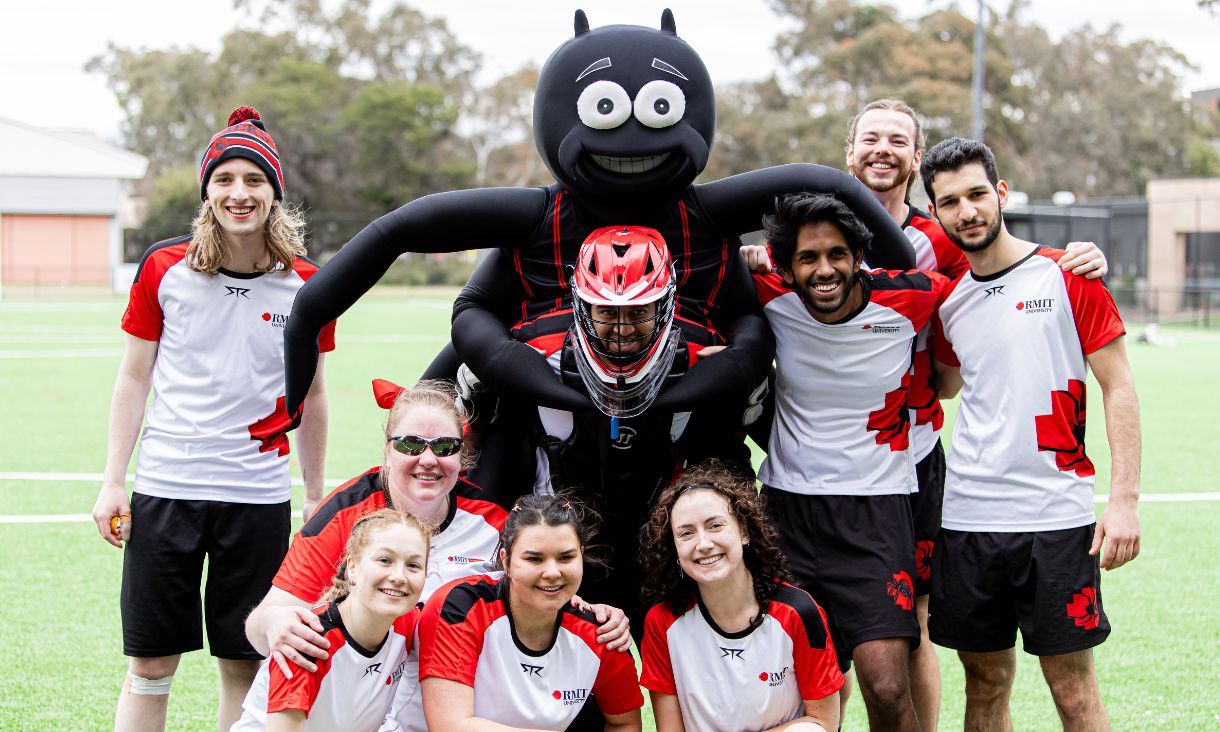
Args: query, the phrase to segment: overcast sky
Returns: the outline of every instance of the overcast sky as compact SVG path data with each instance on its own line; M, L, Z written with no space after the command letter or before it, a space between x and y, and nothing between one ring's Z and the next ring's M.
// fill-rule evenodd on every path
M88 59L104 52L108 42L135 48L197 47L216 51L225 32L248 21L234 11L232 0L194 0L185 3L160 0L13 0L0 9L0 117L53 127L91 130L108 139L116 139L121 113L102 77L82 70ZM715 82L762 78L776 66L771 46L782 25L764 0L548 0L407 0L427 14L443 16L461 41L483 54L485 72L490 78L532 60L539 64L572 33L573 8L585 8L592 26L621 23L657 26L662 7L674 9L678 33L702 55ZM1144 37L1170 43L1201 68L1187 79L1187 90L1220 87L1220 19L1198 8L1194 0L1031 0L1029 16L1056 36L1090 22L1097 28L1118 23L1126 40ZM896 4L913 16L923 10L957 5L973 16L975 0L907 0ZM1006 7L1009 0L989 0L991 7Z

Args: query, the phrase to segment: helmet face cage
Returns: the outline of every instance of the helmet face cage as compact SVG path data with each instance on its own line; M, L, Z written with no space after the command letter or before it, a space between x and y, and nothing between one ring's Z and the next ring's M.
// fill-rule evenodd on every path
M574 327L579 353L577 360L583 381L600 410L611 416L634 416L643 411L659 392L676 353L677 335L672 328L676 291L676 280L665 242L655 230L640 227L611 227L593 232L581 248L572 280Z

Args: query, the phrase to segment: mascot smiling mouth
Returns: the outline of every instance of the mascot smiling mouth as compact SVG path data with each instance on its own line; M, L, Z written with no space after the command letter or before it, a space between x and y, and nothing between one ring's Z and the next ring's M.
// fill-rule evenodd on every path
M667 152L658 155L623 157L589 154L588 157L597 165L606 170L617 173L635 174L649 171L664 163L672 154Z

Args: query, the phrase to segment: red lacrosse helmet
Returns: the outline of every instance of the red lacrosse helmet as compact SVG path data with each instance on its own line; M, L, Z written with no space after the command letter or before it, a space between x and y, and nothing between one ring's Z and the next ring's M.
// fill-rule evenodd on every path
M628 225L596 229L585 241L578 254L571 286L575 319L574 329L579 353L576 359L580 373L594 403L608 416L631 417L640 414L654 400L670 370L679 340L672 327L676 289L674 269L663 237L653 229Z

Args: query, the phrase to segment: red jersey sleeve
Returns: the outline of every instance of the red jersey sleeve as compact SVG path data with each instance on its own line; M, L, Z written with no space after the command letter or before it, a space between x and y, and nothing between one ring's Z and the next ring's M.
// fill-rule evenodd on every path
M433 594L422 611L418 626L419 654L420 658L419 675L421 680L431 677L443 678L473 687L478 661L483 649L484 635L488 624L502 613L499 600L495 600L494 586L484 575L458 579L448 584ZM489 608L487 600L494 604L496 612Z
M1120 314L1111 293L1101 280L1092 280L1063 271L1064 282L1082 349L1085 355L1093 353L1126 333ZM1065 250L1043 249L1039 252L1058 263Z
M937 271L944 275L951 280L956 279L969 270L969 264L961 250L950 242L942 231L940 236L930 237L937 262Z
M665 604L661 603L652 607L646 616L643 639L640 649L642 664L640 684L651 691L673 695L677 693L668 645L668 629L676 620Z
M839 690L844 685L844 678L838 667L837 657L830 634L824 610L806 593L798 588L785 584L777 592L768 613L780 621L793 643L793 664L802 700L820 700Z
M936 360L946 365L956 368L960 368L960 362L954 351L951 343L946 336L944 325L940 316L940 308L947 300L964 274L951 281L946 280L941 283L937 299L936 312L932 321L933 326L929 339L929 348Z
M413 608L410 612L397 618L393 625L394 631L404 637L405 641L405 648L410 649L416 632L421 611L419 608Z
M351 529L346 512L339 512L331 519L320 532L312 536L304 535L305 528L296 534L272 584L309 603L315 603L326 588L331 585Z
M629 652L608 650L603 647L598 673L593 685L592 691L602 712L607 715L619 715L641 708L644 702L634 660Z
M166 271L184 257L189 240L165 245L155 245L146 252L140 263L129 293L129 301L121 321L121 328L131 335L149 341L158 341L162 332L163 314L159 299L159 288Z
M322 680L330 670L330 658L316 661L317 670L311 673L289 661L293 667L293 678L287 678L276 662L269 661L269 680L267 710L267 714L290 710L303 710L307 717L317 696ZM328 640L335 641L328 634ZM338 648L331 647L332 652Z

